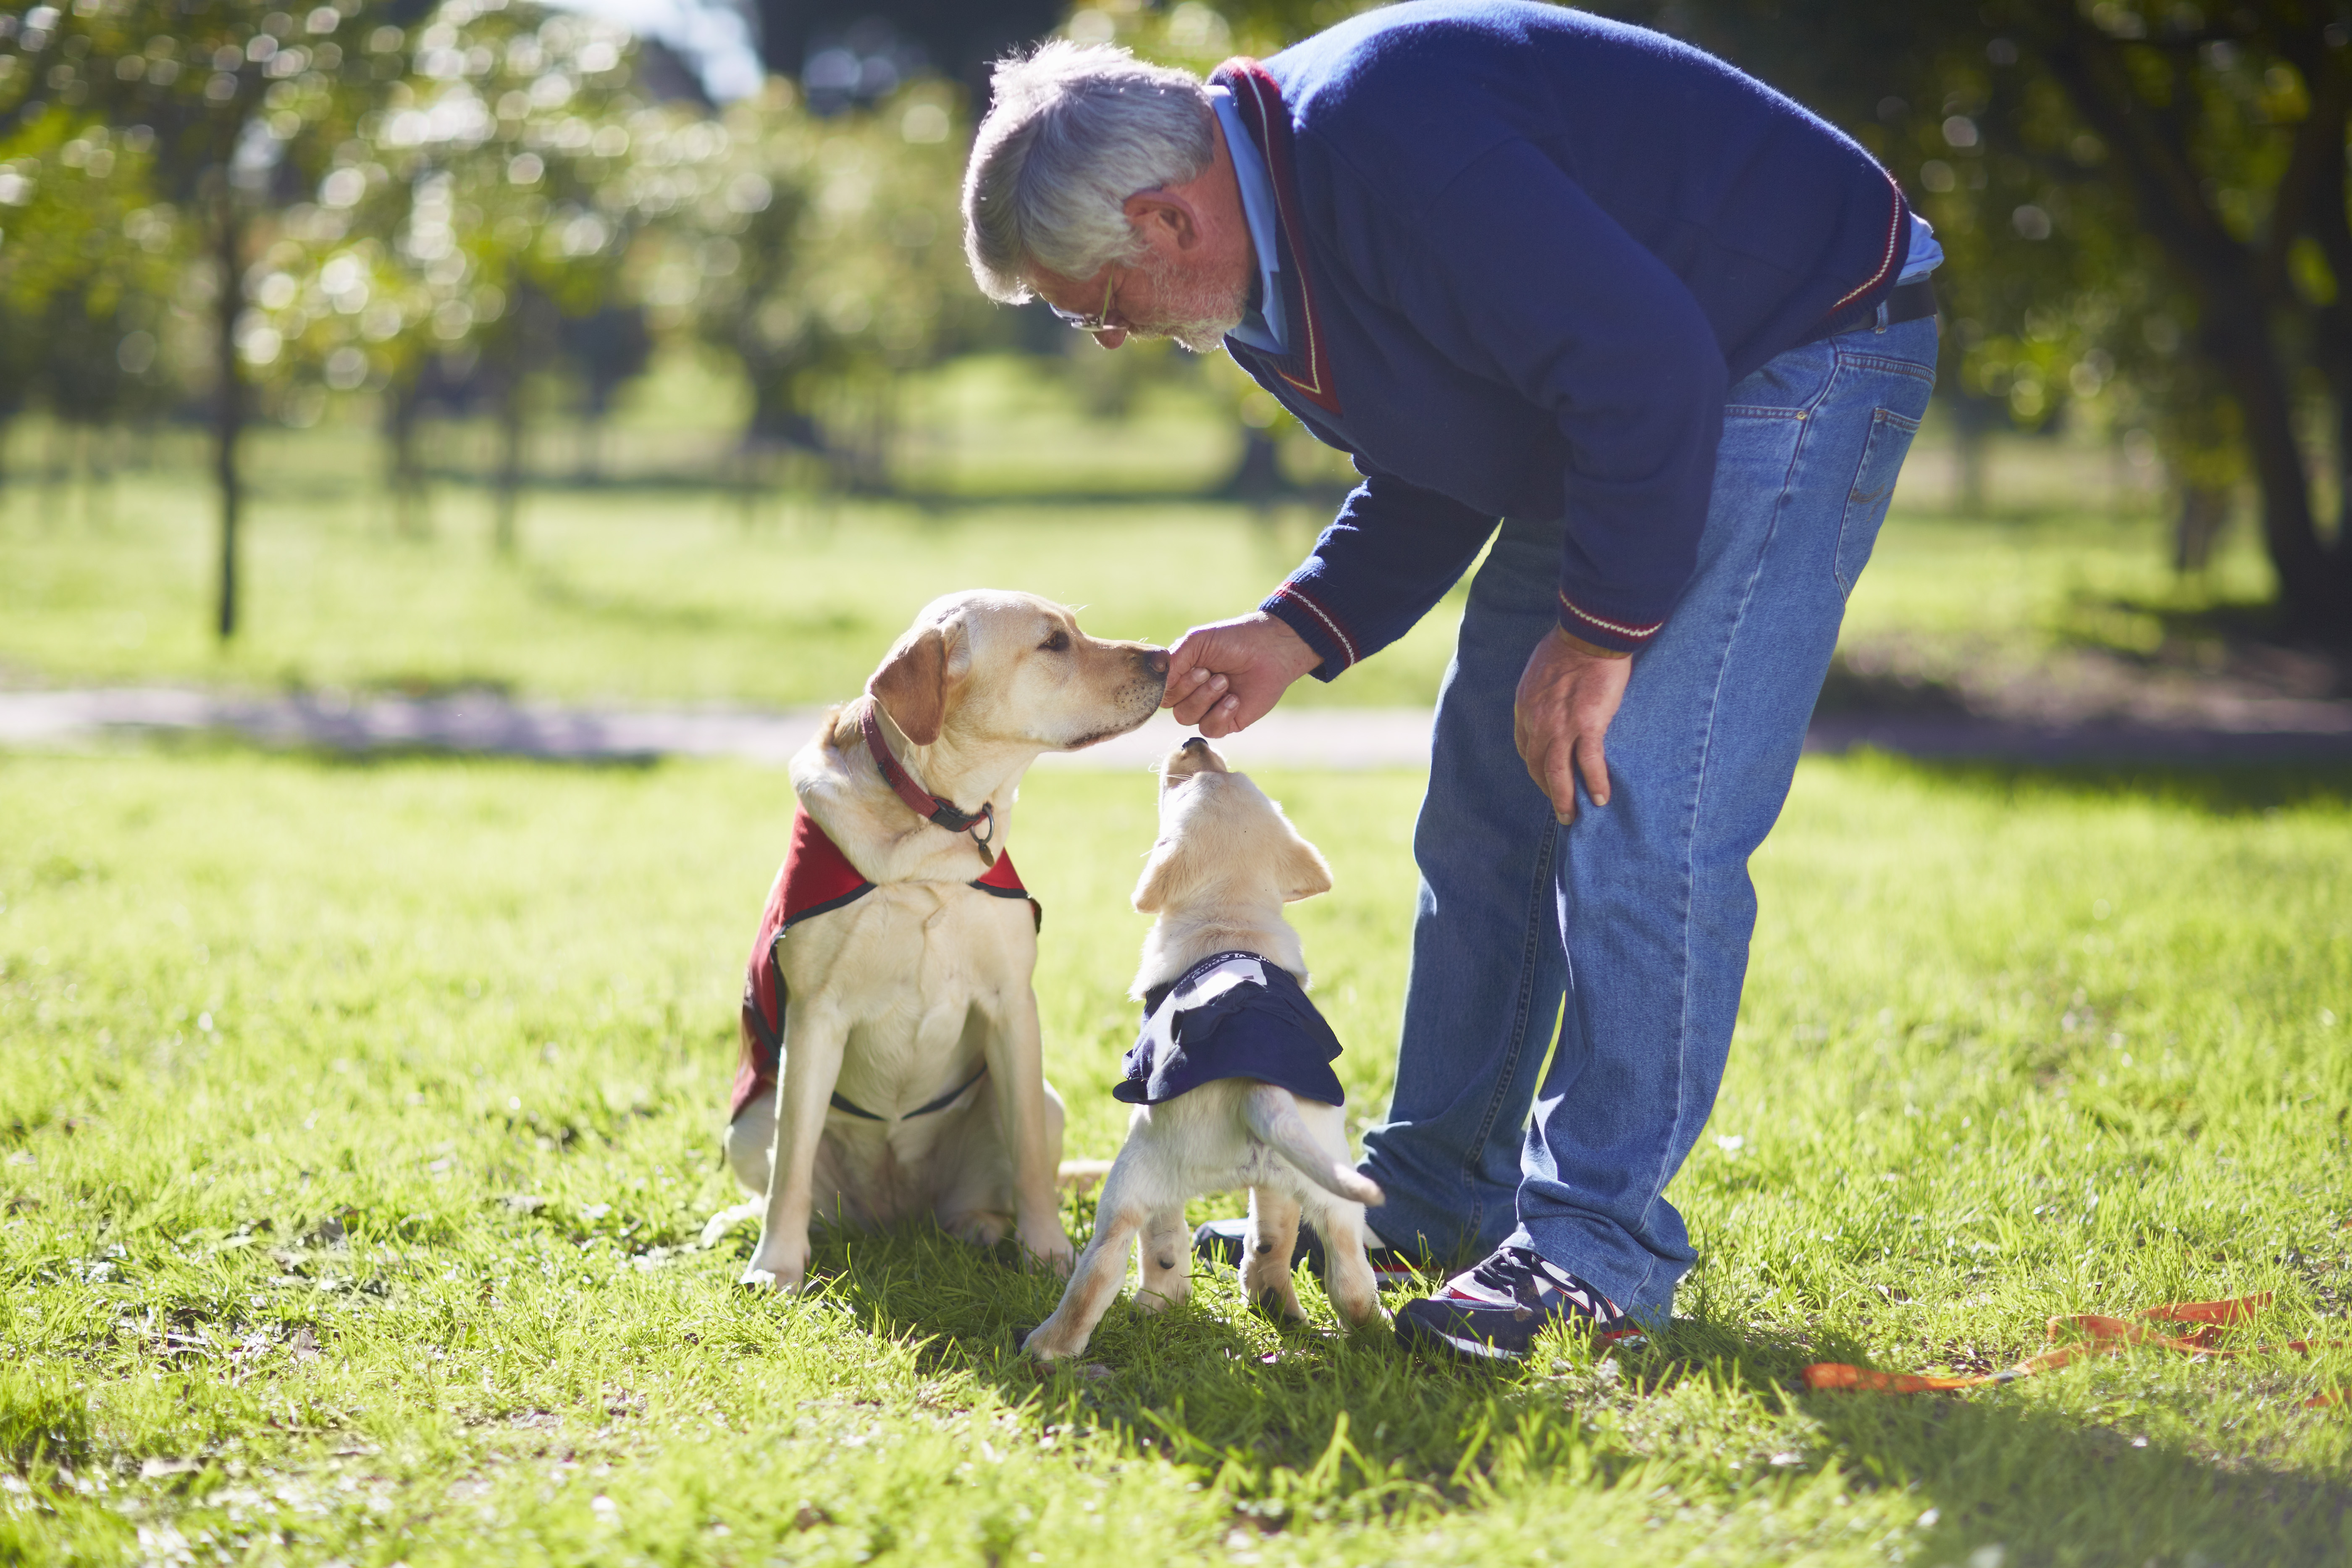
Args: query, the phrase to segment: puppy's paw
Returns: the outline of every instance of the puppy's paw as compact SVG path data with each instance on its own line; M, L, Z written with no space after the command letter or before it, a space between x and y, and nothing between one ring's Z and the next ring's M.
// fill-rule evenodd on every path
M1251 1304L1256 1311L1265 1316L1295 1323L1307 1321L1307 1315L1298 1301L1295 1292L1276 1289L1262 1289L1251 1295Z
M1041 1367L1070 1360L1084 1351L1086 1343L1083 1340L1075 1344L1065 1342L1065 1337L1055 1331L1055 1325L1050 1321L1029 1333L1021 1342L1022 1353Z
M1186 1303L1190 1297L1190 1280L1180 1277L1163 1286L1139 1289L1133 1299L1134 1310L1143 1313L1155 1315Z

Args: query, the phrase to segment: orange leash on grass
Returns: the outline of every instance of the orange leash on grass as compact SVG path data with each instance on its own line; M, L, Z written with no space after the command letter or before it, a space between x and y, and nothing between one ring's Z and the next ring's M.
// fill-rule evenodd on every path
M1858 1390L1892 1394L1957 1390L2009 1383L2084 1358L2118 1352L2128 1345L2144 1344L2190 1355L2221 1358L2288 1351L2307 1354L2312 1349L2341 1347L2352 1341L2294 1341L2274 1345L2227 1348L2219 1345L2223 1327L2245 1321L2274 1299L2271 1292L2224 1300L2162 1305L2143 1310L2127 1318L2098 1314L2052 1317L2045 1331L2054 1348L2002 1371L1982 1375L1953 1376L1893 1373L1841 1363L1816 1363L1803 1368L1803 1381L1811 1390ZM2351 1391L2338 1389L2306 1399L2305 1407L2318 1407L2342 1402ZM2199 1325L2190 1333L2167 1333L2147 1326L2152 1323ZM2075 1342L2062 1343L2071 1333L2084 1336Z

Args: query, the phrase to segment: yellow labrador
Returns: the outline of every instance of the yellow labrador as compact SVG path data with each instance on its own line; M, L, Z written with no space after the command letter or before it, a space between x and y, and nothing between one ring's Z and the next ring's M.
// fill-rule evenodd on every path
M1029 1253L1066 1269L1073 1253L1055 1203L1063 1106L1044 1078L1032 977L1037 949L1034 909L1003 852L1020 778L1045 750L1074 750L1138 727L1158 708L1169 664L1164 649L1086 637L1067 608L1033 595L987 591L953 595L928 605L868 681L866 695L835 710L790 767L798 805L793 849L777 879L747 990L735 1115L725 1139L728 1163L751 1201L711 1219L706 1246L739 1220L758 1215L762 1231L743 1278L745 1284L795 1292L804 1282L813 1218L871 1226L929 1212L950 1232L983 1246L1013 1233Z
M1143 1237L1140 1309L1155 1312L1188 1298L1191 1264L1183 1205L1201 1193L1247 1186L1252 1226L1240 1275L1251 1299L1301 1319L1289 1268L1302 1209L1327 1242L1328 1298L1350 1325L1371 1322L1381 1311L1366 1249L1365 1205L1381 1203L1381 1190L1349 1160L1339 1083L1328 1065L1340 1047L1302 992L1307 972L1300 941L1281 906L1329 889L1328 864L1247 776L1233 773L1209 742L1195 737L1170 754L1161 768L1159 838L1132 900L1138 910L1155 915L1131 994L1147 1004L1147 1023L1117 1097L1139 1105L1099 1198L1096 1229L1055 1312L1024 1341L1026 1352L1045 1362L1079 1353L1124 1280L1131 1241Z

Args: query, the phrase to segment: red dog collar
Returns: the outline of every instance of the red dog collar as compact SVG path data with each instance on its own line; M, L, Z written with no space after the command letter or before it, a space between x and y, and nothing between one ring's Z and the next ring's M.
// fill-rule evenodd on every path
M904 803L919 816L954 833L971 832L985 866L994 866L995 857L992 847L993 834L992 806L985 802L978 814L968 814L925 791L890 750L877 717L878 705L870 700L861 724L866 742L880 771ZM986 824L987 832L978 831L981 824Z

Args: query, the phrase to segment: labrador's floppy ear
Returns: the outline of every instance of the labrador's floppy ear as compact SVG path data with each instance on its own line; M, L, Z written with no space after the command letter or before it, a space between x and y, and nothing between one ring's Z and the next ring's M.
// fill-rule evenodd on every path
M1156 841L1132 896L1132 906L1139 913L1158 914L1188 875L1188 857L1179 837L1163 837Z
M928 746L937 742L943 723L946 702L946 650L944 635L937 626L927 626L902 637L866 684L866 690L915 746Z
M1284 903L1291 902L1328 892L1333 885L1329 866L1318 850L1291 828L1277 868Z

